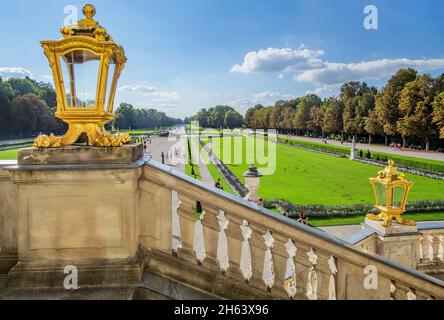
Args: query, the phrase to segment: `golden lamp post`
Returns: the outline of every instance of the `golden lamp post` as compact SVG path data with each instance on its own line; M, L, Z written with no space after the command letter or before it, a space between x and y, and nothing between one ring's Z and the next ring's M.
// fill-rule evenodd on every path
M404 213L408 195L413 185L414 184L404 178L404 174L398 173L393 161L389 159L388 166L383 170L378 172L378 176L374 178L369 179L374 191L376 203L375 208L381 212L378 215L368 214L367 218L371 220L383 221L382 226L387 228L391 226L393 220L395 219L399 224L411 226L415 226L417 224L413 221L405 220L400 216Z
M76 25L61 28L62 39L41 42L53 73L54 82L57 98L57 110L55 116L68 124L69 128L65 135L59 138L52 134L48 136L38 136L34 142L34 147L45 148L58 147L71 145L77 142L81 136L88 141L89 145L100 147L119 147L123 144L131 142L129 135L119 133L115 135L106 132L104 126L113 119L113 112L114 98L119 77L127 61L123 47L115 43L112 38L102 26L92 18L97 14L94 5L86 4L83 9L84 19L79 20Z

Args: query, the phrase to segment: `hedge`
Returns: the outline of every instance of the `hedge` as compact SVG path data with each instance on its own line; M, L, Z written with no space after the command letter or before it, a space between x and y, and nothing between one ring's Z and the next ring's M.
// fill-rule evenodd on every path
M367 213L376 213L376 210L373 205L358 204L354 205L343 205L329 206L312 204L314 205L298 205L283 199L272 199L268 200L265 200L265 207L268 209L276 209L282 213L287 212L290 217L297 217L299 213L303 211L307 216L312 217L344 216L354 216L363 215ZM432 200L428 201L420 201L407 203L406 208L406 212L433 212L444 211L444 200Z

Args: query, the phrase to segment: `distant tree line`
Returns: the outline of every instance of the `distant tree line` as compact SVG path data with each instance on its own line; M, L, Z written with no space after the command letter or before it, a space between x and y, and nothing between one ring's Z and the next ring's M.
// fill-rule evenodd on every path
M54 113L56 108L56 95L54 90L50 84L40 82L27 78L24 79L14 78L4 81L0 78L0 139L29 138L43 132L49 132L60 133L66 130L66 125L62 122L54 117Z
M219 105L215 107L207 109L203 108L195 115L189 118L184 119L186 124L191 123L191 121L198 121L200 126L204 128L226 128L230 129L239 128L243 126L244 121L243 116L234 109L228 106Z
M443 144L444 134L444 74L434 79L429 75L420 75L413 69L399 69L382 89L368 86L365 82L350 82L342 85L339 97L331 97L323 100L316 95L311 94L289 101L277 101L274 106L265 107L259 104L248 110L245 117L246 126L253 129L276 129L281 132L325 137L325 135L339 135L344 139L354 136L357 140L364 138L370 143L376 139L384 140L386 145L390 142L402 141L403 147L407 147L411 144L422 144L428 150L431 145L438 147Z
M29 78L14 78L4 81L0 78L0 139L32 138L41 133L47 134L51 133L62 134L67 131L67 125L54 116L56 109L56 94L54 89L51 84L36 81ZM136 129L140 128L147 129L165 127L181 123L181 120L168 117L165 113L150 109L135 109L131 105L123 103L116 111L116 117L113 124L116 128L125 129L132 128ZM111 124L106 126L110 128Z
M141 109L135 108L130 104L122 103L116 111L114 120L113 124L116 129L145 129L164 128L184 123L181 119L178 119L167 116L164 112L160 112L156 110L152 109Z

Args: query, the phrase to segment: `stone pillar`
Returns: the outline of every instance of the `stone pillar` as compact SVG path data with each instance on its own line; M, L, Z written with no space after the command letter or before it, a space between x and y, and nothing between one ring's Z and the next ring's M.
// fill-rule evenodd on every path
M353 137L352 147L351 149L350 160L355 160L357 158L357 154L356 143L355 137Z
M421 235L417 230L417 226L411 226L401 225L395 222L390 227L386 228L381 225L382 221L377 221L366 219L364 227L372 229L376 231L376 253L386 258L403 264L413 269L416 269L418 257L419 257L419 244Z
M56 149L25 149L19 153L18 165L9 167L13 181L17 187L18 264L12 269L8 276L9 287L14 289L45 288L64 289L65 267L74 266L78 272L78 284L80 288L91 287L124 286L136 284L141 277L136 255L138 248L137 208L138 200L138 181L141 173L143 145L130 145L120 148L97 148L82 146L75 146Z
M13 183L10 175L8 171L3 168L17 163L14 161L0 161L0 274L7 274L10 270L17 262L17 221L16 198L17 196L16 187Z

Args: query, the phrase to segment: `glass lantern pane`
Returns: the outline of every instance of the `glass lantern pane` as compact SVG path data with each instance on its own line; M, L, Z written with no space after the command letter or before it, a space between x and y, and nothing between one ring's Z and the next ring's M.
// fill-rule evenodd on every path
M97 82L100 66L100 57L88 51L79 50L68 53L61 57L61 65L63 76L63 81L65 89L68 107L95 107L96 103Z
M386 206L386 188L383 184L379 183L377 183L376 186L376 195L377 199L376 199L378 207L379 206Z
M106 96L104 109L105 109L107 112L110 101L110 97L112 86L113 85L115 68L116 67L114 59L111 59L109 67L107 82L106 91Z
M393 208L401 208L403 199L404 198L405 188L406 187L401 186L397 186L393 188L392 195L392 199L391 203Z

